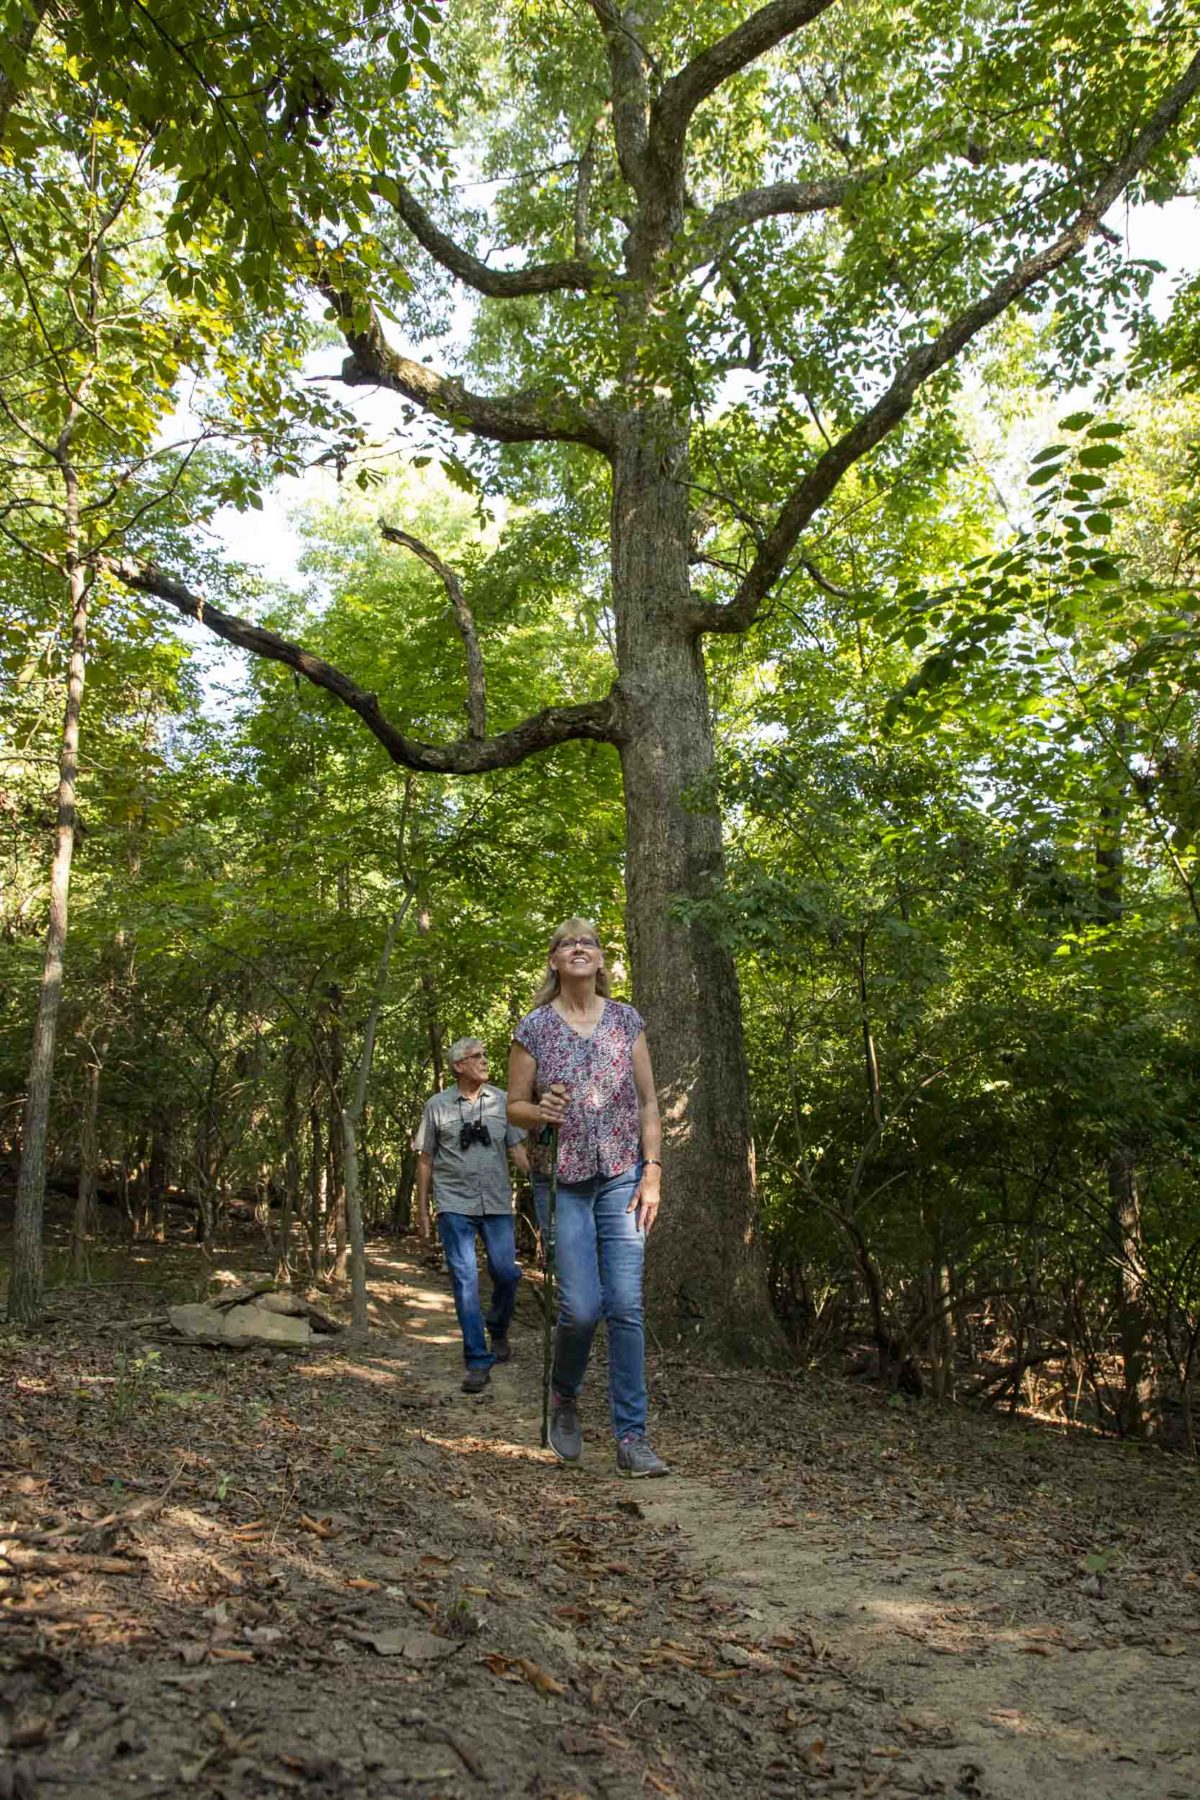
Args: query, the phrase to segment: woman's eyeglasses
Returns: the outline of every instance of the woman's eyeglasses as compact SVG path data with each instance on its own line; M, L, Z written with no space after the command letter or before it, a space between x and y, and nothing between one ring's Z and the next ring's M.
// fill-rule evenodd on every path
M594 950L599 948L598 940L593 937L570 937L559 940L555 946L555 950L573 950L577 948L588 950Z

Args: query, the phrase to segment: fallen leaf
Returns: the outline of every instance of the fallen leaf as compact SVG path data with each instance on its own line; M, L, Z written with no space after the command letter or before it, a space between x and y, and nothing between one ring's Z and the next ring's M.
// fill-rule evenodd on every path
M310 1533L324 1540L331 1539L338 1535L329 1517L322 1519L315 1519L306 1514L301 1513L298 1520L298 1528Z
M227 1648L214 1645L209 1648L208 1654L214 1660L225 1662L233 1662L247 1664L253 1664L256 1659L252 1652L234 1648Z
M523 1657L516 1659L516 1666L520 1668L526 1679L536 1690L545 1695L562 1695L566 1693L566 1687L530 1659Z
M382 1585L380 1582L365 1578L348 1578L345 1586L350 1589L367 1592L378 1591Z

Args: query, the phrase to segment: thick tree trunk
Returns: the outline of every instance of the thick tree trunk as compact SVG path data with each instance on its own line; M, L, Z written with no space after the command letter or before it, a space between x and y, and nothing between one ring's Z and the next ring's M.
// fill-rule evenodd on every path
M716 1334L733 1350L755 1355L776 1342L763 1258L757 1242L748 1080L735 964L700 917L676 914L719 893L724 871L720 818L711 795L703 792L715 760L703 647L683 621L688 595L688 500L686 442L667 416L650 414L631 420L613 467L613 578L625 727L621 749L627 822L627 925L635 1001L645 1015L664 1124L663 1205L647 1264L647 1294L660 1330Z
M8 1299L8 1318L17 1323L32 1323L41 1313L43 1284L42 1228L45 1190L47 1137L56 1033L61 1000L71 864L74 849L80 716L85 674L88 590L85 570L74 562L68 572L72 618L72 641L60 762L55 849L51 872L49 922L35 1023L22 1137L22 1150L15 1206L12 1274Z

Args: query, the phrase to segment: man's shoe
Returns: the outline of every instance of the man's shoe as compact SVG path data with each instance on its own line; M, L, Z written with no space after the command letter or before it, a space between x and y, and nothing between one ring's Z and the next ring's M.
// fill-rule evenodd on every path
M463 1393L472 1394L480 1393L488 1386L490 1379L490 1367L473 1367L468 1369L461 1385Z
M669 1466L653 1451L644 1436L632 1435L619 1439L617 1445L617 1470L620 1475L632 1478L661 1477L670 1474Z
M582 1454L582 1434L575 1399L556 1397L553 1403L549 1431L549 1443L556 1456L565 1463L576 1463Z
M512 1352L506 1335L492 1335L490 1341L494 1361L498 1364L506 1363L511 1360Z

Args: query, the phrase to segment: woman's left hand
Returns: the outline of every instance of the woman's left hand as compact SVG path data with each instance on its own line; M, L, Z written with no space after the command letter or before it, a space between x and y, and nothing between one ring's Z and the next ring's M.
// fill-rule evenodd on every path
M642 1179L627 1208L627 1212L636 1212L636 1227L648 1235L657 1218L660 1201L660 1185L659 1170L656 1164L651 1171L643 1171Z

